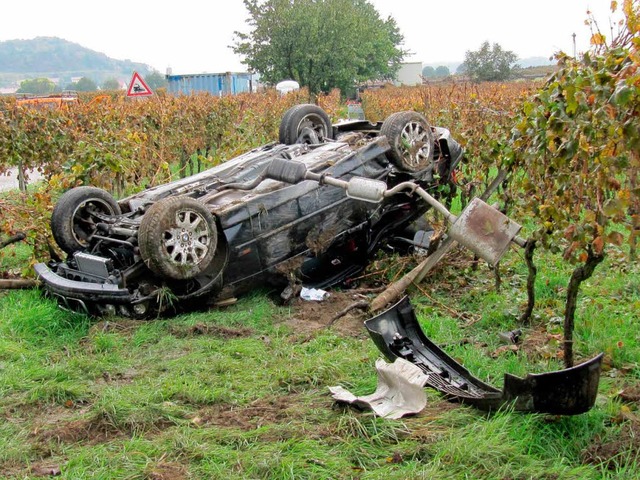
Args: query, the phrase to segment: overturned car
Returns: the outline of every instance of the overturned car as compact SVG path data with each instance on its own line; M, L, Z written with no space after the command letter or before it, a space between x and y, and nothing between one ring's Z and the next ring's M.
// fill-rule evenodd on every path
M282 118L278 142L267 144L196 175L148 189L117 201L106 191L86 185L66 191L55 206L51 221L53 235L60 248L67 253L67 259L34 266L45 291L65 307L98 315L117 314L139 318L155 316L164 312L206 307L228 301L257 287L285 288L293 284L324 288L345 282L362 271L378 248L399 237L408 245L405 230L431 207L400 185L413 184L438 197L452 188L452 173L464 153L447 129L430 126L422 115L411 111L397 112L378 124L360 120L331 124L328 115L316 105L304 104L291 107ZM371 202L371 191L390 191L399 190L392 195L379 195Z
M431 127L422 115L411 111L395 113L382 122L348 121L332 125L324 111L315 105L302 104L289 109L281 119L279 142L265 145L201 173L141 192L117 201L105 190L87 186L71 189L60 198L53 211L51 225L54 238L68 258L34 266L46 293L56 298L63 307L97 315L114 314L142 318L178 311L228 303L242 293L264 286L283 289L297 285L323 288L347 282L361 273L377 249L387 244L423 246L424 232L408 235L429 208L435 208L452 224L444 243L457 241L494 265L512 242L523 245L517 234L520 226L477 198L456 218L437 199L452 191L452 173L464 154L460 146L445 128ZM437 389L448 398L491 411L512 404L516 410L561 415L582 414L595 405L602 355L569 369L520 377L506 374L502 391L478 379L424 335L407 297L364 323L378 349L391 361L398 359L414 364L424 375L425 385Z

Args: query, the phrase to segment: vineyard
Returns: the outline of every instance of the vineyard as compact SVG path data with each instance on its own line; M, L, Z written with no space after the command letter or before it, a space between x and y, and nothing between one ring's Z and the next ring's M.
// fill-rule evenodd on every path
M17 193L0 199L5 213L0 228L8 236L20 231L27 232L36 255L47 255L49 240L48 219L53 201L61 192L78 185L93 185L108 190L117 197L203 170L265 143L276 140L280 119L289 106L310 101L304 90L282 97L273 92L222 97L205 94L178 97L160 94L146 101L132 101L121 95L115 95L107 101L92 102L90 96L64 109L51 110L18 107L11 98L3 98L0 110L0 172L4 173L13 167L39 171L47 179L28 194ZM424 113L433 124L449 128L466 147L468 163L465 167L470 175L486 177L491 161L490 142L483 141L496 126L510 124L518 105L537 86L532 83L479 84L451 84L418 88L401 88L390 86L378 92L365 92L363 102L366 118L371 121L379 121L395 111L414 110ZM346 105L340 102L339 92L318 98L318 103L336 121L346 116Z

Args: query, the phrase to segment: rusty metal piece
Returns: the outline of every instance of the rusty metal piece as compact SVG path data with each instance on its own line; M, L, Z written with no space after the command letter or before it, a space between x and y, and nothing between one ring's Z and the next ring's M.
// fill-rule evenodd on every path
M506 252L510 244L516 237L522 227L496 209L478 198L474 198L464 210L450 228L449 235L455 240L469 249L488 262L491 266L495 266Z

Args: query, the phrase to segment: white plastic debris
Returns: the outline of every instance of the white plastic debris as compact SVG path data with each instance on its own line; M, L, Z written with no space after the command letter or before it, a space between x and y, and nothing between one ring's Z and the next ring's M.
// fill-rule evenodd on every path
M304 300L311 301L322 301L326 299L330 294L324 290L311 288L302 287L302 289L300 293L300 297Z
M406 415L419 413L426 406L427 400L424 388L429 377L420 368L406 360L399 358L390 365L380 358L376 362L376 368L378 376L378 384L375 392L370 395L357 397L341 386L329 387L332 397L337 401L351 404L363 408L370 408L379 416L392 419L398 419Z

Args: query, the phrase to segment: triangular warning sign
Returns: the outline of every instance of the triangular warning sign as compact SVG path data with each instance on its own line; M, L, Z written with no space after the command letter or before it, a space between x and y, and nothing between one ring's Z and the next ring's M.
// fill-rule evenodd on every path
M134 72L128 88L127 95L129 97L149 96L154 94L152 91L144 81L141 76L141 75L136 72Z

